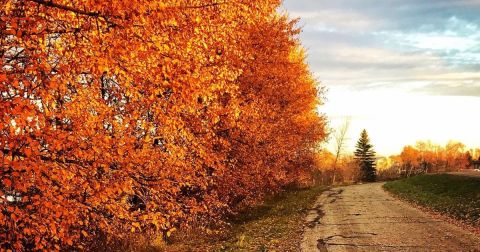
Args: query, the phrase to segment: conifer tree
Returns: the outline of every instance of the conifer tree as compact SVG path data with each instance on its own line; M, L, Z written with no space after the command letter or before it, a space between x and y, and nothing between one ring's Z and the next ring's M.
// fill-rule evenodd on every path
M375 150L374 152L373 147L370 143L370 140L367 131L363 130L359 139L356 146L355 157L359 166L361 173L361 180L367 182L372 182L376 180L376 175Z

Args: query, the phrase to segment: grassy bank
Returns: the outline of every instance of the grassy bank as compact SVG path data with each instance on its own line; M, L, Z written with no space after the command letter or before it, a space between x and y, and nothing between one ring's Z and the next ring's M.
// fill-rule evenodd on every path
M480 226L480 178L442 174L440 175L423 175L386 183L384 187L386 190L406 200L427 208L433 210L475 226Z
M310 189L289 191L269 200L262 205L244 212L231 220L232 226L220 234L193 233L179 237L173 237L170 245L158 245L147 250L150 251L298 251L303 223L303 219L307 211L313 204L316 198L326 187L316 187Z

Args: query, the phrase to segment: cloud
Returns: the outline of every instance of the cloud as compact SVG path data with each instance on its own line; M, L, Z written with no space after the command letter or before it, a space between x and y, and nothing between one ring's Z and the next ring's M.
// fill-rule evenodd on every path
M351 10L332 10L322 9L324 10L308 11L299 12L293 11L289 13L291 17L302 17L302 23L308 24L308 27L312 29L317 31L332 32L347 32L363 30L368 30L372 29L377 28L379 23L370 17L361 13Z
M447 84L449 83L439 84L437 83L432 85L428 85L414 90L415 92L427 94L431 95L446 96L462 96L466 97L471 96L476 97L480 97L480 85L472 83L461 83L459 84Z
M418 67L418 61L425 65L440 65L444 62L438 57L429 53L419 52L398 52L382 48L372 47L362 47L346 44L328 44L308 52L322 54L323 60L333 62L336 64L349 68L353 67L387 69L403 69L408 68L410 69Z
M463 52L471 50L479 45L480 35L480 27L476 24L453 16L445 20L443 20L437 23L437 27L430 25L423 25L414 31L408 30L410 31L381 31L376 34L389 38L390 41L394 41L399 45L408 48L412 48L436 51L452 51Z
M361 1L351 0L321 1L299 0L285 0L285 8L291 11L291 16L299 16L303 18L302 25L304 29L301 39L308 51L311 68L319 79L328 86L350 86L356 90L393 87L414 92L437 94L442 93L478 95L479 91L474 93L468 85L461 91L467 82L476 87L480 82L477 72L480 68L480 8L480 0L451 1L447 0L426 0L421 2L414 0L394 0L390 1L370 0ZM456 87L455 92L451 92L450 87ZM443 91L435 91L436 86ZM420 88L417 83L423 83Z
M301 16L303 31L301 39L308 52L308 61L317 78L329 89L326 104L318 109L331 118L331 126L335 128L343 123L345 116L351 117L352 121L350 126L348 148L353 148L361 130L367 128L378 153L385 155L399 153L404 145L415 143L418 139L430 139L436 142L445 142L451 139L459 140L472 147L480 142L478 131L478 119L469 113L480 106L480 14L480 0L361 0L345 0L325 1L303 0L284 0L285 8L290 11L292 17Z

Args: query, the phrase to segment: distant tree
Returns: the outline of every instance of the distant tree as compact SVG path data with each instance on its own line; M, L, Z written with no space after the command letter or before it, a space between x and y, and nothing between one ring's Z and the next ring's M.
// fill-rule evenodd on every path
M333 176L331 168L333 165L335 159L335 155L329 151L325 149L321 149L317 154L316 157L316 161L317 173L314 174L314 178L316 182L316 183L323 184L330 184L332 180L332 176Z
M473 164L473 158L470 151L467 151L465 155L465 158L467 162L467 164L466 168L471 168Z
M419 169L420 165L425 163L423 156L425 156L425 154L420 152L418 149L412 146L405 146L402 151L400 155L400 158L402 162L402 172L403 176L409 177L413 174L417 173L415 170Z
M335 184L336 180L337 168L337 164L345 147L345 144L346 136L350 123L350 118L346 118L344 123L340 128L336 130L333 136L334 137L335 145L335 159L333 165L333 173L332 184Z
M444 166L444 170L449 172L454 171L458 171L456 170L462 169L467 166L467 164L468 160L466 159L465 152L465 145L462 143L455 141L449 141L445 147L445 151L444 158L445 156Z
M363 130L359 139L356 146L355 157L358 163L360 168L362 181L368 182L372 182L376 180L375 152L372 145L370 144L370 140L367 131Z
M480 162L480 149L478 148L473 150L472 151L472 156L473 160L479 160Z

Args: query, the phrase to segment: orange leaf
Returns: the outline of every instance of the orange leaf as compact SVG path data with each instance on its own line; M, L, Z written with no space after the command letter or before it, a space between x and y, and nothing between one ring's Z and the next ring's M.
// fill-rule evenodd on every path
M12 184L11 180L9 179L5 179L4 178L3 183L6 187L10 187Z

